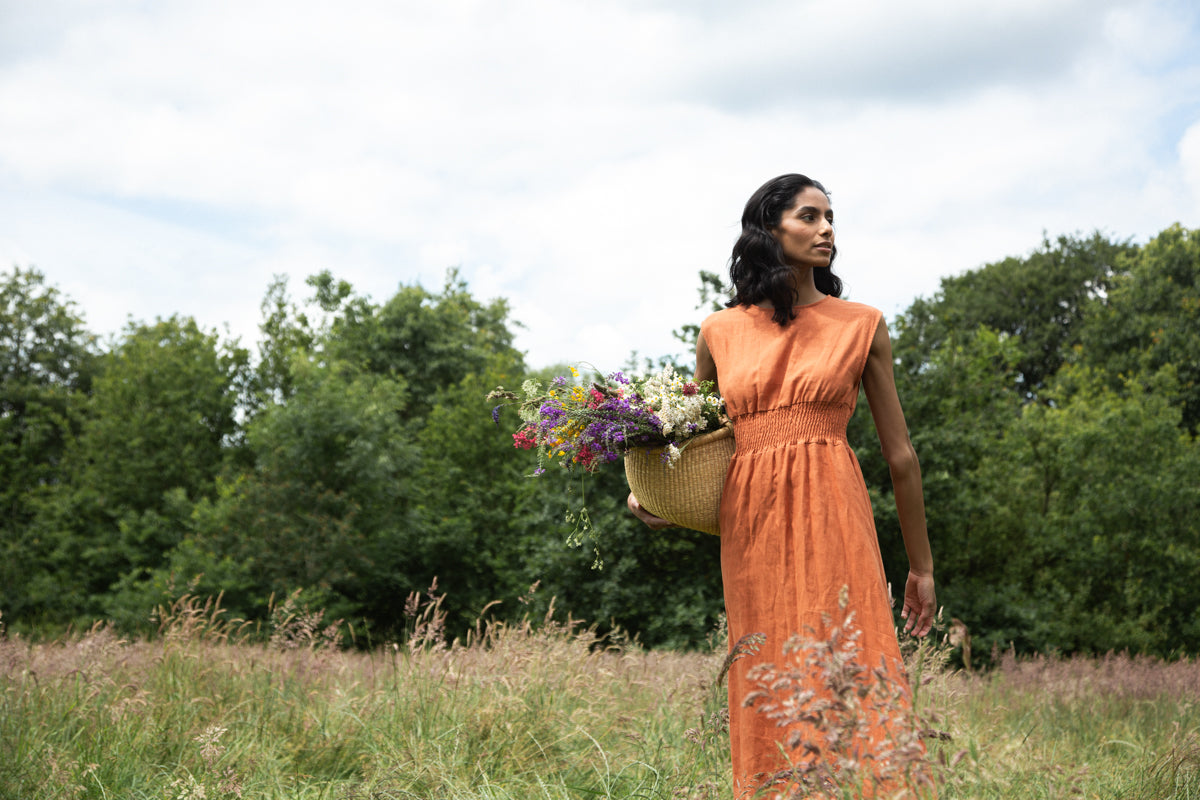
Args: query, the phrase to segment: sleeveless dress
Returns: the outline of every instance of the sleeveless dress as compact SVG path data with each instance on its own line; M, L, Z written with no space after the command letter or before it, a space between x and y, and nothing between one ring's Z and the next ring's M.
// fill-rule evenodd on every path
M788 766L780 747L790 731L743 701L753 687L753 665L786 663L783 647L791 636L823 630L823 615L841 620L839 600L846 601L860 635L858 660L869 669L891 664L887 671L907 691L870 501L859 464L846 438L846 427L855 406L871 343L882 316L877 309L828 296L819 301L796 308L797 317L783 329L772 320L772 310L741 305L714 313L703 322L700 330L716 364L719 387L734 425L736 448L725 481L720 509L722 578L731 646L746 634L766 634L758 654L736 660L728 676L731 743L735 796L744 797L766 777Z

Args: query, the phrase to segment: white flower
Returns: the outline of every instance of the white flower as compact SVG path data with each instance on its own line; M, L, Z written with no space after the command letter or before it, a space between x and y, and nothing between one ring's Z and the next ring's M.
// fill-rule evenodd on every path
M720 398L706 397L698 393L684 394L687 383L672 367L666 366L660 372L647 378L638 388L644 399L661 421L663 435L669 437L677 433L683 437L708 429L705 413L707 408L719 408Z
M676 465L680 457L681 453L680 449L673 443L669 443L665 449L665 453L668 467L673 469Z

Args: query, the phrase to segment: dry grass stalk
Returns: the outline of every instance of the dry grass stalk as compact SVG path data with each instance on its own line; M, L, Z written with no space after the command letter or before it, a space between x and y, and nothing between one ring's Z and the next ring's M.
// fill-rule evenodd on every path
M758 795L791 799L864 797L915 798L933 794L933 766L921 741L921 727L912 712L912 695L905 681L892 672L900 666L882 662L872 669L861 660L860 630L854 623L854 612L848 608L848 592L844 588L839 599L840 620L824 616L821 629L795 635L784 645L785 664L756 664L746 675L755 687L744 697L744 705L755 708L786 731L782 743L790 767L765 778Z
M271 631L269 641L272 646L281 650L304 648L311 650L338 649L342 644L342 627L345 620L339 619L323 625L324 610L313 611L300 601L301 589L292 592L282 604L276 605L272 596L268 624Z
M191 594L184 594L169 605L160 605L151 613L151 621L156 623L158 635L166 642L188 642L225 643L242 641L253 625L243 619L230 619L226 617L226 610L221 607L222 593L214 597L210 596L202 598Z
M407 645L410 652L442 650L447 646L445 639L445 627L446 613L442 607L445 595L437 593L438 581L435 575L423 599L420 592L412 592L407 596L404 609L404 613L410 627L407 638Z

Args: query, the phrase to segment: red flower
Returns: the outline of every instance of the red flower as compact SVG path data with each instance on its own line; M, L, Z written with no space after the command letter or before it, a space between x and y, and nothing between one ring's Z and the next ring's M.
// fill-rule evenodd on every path
M584 468L590 471L594 466L598 453L586 444L582 444L574 456L574 461L583 465Z

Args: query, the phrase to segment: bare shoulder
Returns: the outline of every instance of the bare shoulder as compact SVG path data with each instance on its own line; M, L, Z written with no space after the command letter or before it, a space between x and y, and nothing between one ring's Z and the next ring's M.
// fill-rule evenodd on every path
M871 336L864 378L868 380L886 376L889 380L894 380L893 375L894 360L889 330L885 318L881 314L872 321Z

